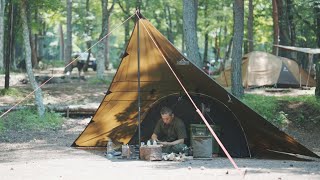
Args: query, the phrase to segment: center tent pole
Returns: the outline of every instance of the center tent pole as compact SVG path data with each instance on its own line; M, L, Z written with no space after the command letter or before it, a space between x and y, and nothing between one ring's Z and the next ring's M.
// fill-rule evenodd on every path
M140 148L141 142L141 95L140 90L141 92L140 83L140 32L139 21L139 17L135 18L137 19L137 48L138 70L137 77L138 75L138 145ZM140 15L140 8L138 5L137 13Z

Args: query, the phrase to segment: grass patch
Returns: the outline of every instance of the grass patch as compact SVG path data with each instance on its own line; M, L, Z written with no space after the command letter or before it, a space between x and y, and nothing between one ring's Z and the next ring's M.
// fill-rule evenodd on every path
M15 88L10 88L8 89L1 89L0 92L0 96L10 96L21 97L22 95L21 91Z
M106 76L108 77L103 78L105 79L100 79L96 77L90 78L88 79L88 83L92 85L101 84L105 84L108 88L112 80L112 77Z
M276 112L277 114L278 109L277 100L275 97L267 96L256 95L246 94L242 100L244 103L261 115L265 118L269 120L270 120L274 119Z
M44 116L43 117L39 117L36 110L32 109L27 109L29 110L24 110L14 111L8 114L4 117L0 119L0 133L2 133L7 130L22 131L36 131L55 130L59 128L60 128L63 122L63 118L59 115L55 113L50 112L46 112Z
M316 125L316 124L320 124L320 100L317 100L316 96L309 95L307 96L286 97L283 97L279 98L280 104L282 103L282 107L286 106L286 108L289 113L289 117L293 120L300 124L304 124L309 123Z
M319 123L318 114L320 114L320 102L313 96L297 96L293 97L285 96L278 97L246 94L242 100L243 102L262 116L270 122L277 126L285 126L289 123L289 119L296 122L300 124L311 122L315 123Z
M319 100L313 95L307 95L305 96L297 96L293 97L291 96L287 96L279 97L280 100L283 100L293 102L302 102L312 106L315 108L316 108L320 109L320 100Z
M43 63L44 61L44 66L48 68L64 67L65 67L65 62L61 60L44 60Z

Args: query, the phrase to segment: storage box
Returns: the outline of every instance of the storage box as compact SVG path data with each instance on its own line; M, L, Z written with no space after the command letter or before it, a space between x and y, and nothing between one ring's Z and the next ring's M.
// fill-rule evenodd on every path
M191 124L190 127L190 140L191 146L193 149L193 156L196 157L212 157L212 154L218 154L219 152L219 146L209 130L205 124ZM211 128L214 130L218 137L219 137L220 133L220 127L215 125L211 125Z
M193 147L193 157L196 158L211 158L212 156L212 137L208 136L201 136L203 137L197 136L195 136L192 138L193 142L192 149Z
M159 145L153 145L149 146L145 145L140 147L140 159L144 160L153 161L161 161L162 159L162 147Z

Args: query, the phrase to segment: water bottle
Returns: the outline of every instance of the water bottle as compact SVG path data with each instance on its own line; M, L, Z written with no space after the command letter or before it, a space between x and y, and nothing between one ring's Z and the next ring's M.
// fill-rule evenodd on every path
M112 140L109 140L107 144L107 158L113 158L113 144Z

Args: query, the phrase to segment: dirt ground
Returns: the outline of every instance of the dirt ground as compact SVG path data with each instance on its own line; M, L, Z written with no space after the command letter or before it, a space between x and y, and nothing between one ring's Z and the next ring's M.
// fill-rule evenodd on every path
M320 160L310 161L268 160L258 159L236 158L235 161L241 172L235 169L228 159L223 157L218 157L211 160L190 160L182 162L162 161L153 161L153 162L138 160L107 159L104 155L104 151L82 150L69 147L87 125L91 117L77 117L75 118L65 118L63 127L58 130L51 130L43 132L11 132L0 138L0 179L10 180L25 179L89 179L106 178L129 179L183 179L188 180L200 178L205 179L272 179L277 180L308 179L313 180L320 179ZM93 106L99 105L107 88L105 84L93 84L88 80L86 81L73 78L69 83L60 83L48 84L43 87L44 97L46 104L62 103L70 105L73 104L89 104ZM319 127L305 127L301 128L293 125L284 130L297 139L301 143L319 155L320 155L320 131ZM19 82L23 79L23 75L19 74L11 78L16 79L12 85L20 89L27 94L31 91L30 87ZM12 105L24 97L17 97L19 98L0 96L0 106L8 105ZM294 96L300 94L312 93L312 89L302 91L294 90L285 93ZM246 93L260 93L269 94L262 90L256 90L256 92L251 91ZM0 86L2 86L4 77L0 77ZM33 104L30 99L23 102L29 104ZM89 72L86 77L92 76L94 72ZM274 91L268 95L275 95ZM76 72L72 75L76 78ZM239 175L245 171L245 175ZM112 72L108 75L112 76Z

